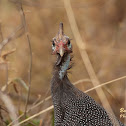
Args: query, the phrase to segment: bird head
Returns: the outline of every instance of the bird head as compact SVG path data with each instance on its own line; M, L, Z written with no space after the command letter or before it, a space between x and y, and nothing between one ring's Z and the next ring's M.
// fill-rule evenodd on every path
M61 58L65 55L63 54L70 53L72 52L72 47L69 37L64 34L63 27L63 23L60 23L59 28L59 30L56 36L53 38L52 43L52 54L57 55L59 55Z

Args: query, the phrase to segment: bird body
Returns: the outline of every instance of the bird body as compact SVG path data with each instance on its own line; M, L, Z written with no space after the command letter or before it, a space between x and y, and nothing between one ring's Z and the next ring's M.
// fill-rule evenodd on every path
M63 30L63 25L64 24L60 23L60 28L58 33L56 37L54 38L53 39L53 43L52 47L53 51L53 54L57 55L57 60L55 66L54 64L53 72L53 76L51 82L51 90L54 107L55 126L117 126L115 125L114 125L109 115L103 107L96 103L94 99L93 99L85 93L76 88L75 87L69 80L67 75L67 71L69 68L71 59L70 54L72 51L72 47L68 36L64 35ZM118 122L120 126L125 126L119 120Z

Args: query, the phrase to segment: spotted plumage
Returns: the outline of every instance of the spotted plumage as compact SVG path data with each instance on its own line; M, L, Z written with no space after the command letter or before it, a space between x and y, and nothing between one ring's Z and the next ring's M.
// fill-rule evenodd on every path
M112 120L114 118L110 114L105 111L105 109L95 102L91 97L74 87L69 80L67 76L67 69L69 69L70 61L70 54L72 51L72 45L71 45L69 37L64 34L63 29L63 25L61 22L58 34L53 39L52 48L53 54L57 55L57 60L55 66L54 64L53 72L53 76L51 82L51 89L54 108L55 126L116 126ZM123 124L114 117L116 123L116 120L120 126L124 126L124 124Z

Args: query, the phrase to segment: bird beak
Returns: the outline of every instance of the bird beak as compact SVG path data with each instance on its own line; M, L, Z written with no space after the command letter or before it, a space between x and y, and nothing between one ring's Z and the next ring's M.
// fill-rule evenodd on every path
M64 54L64 49L61 47L59 51L60 56L62 57Z

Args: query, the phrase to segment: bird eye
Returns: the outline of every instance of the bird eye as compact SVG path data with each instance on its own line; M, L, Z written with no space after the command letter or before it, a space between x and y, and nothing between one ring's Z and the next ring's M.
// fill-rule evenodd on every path
M70 45L70 41L69 39L67 44L68 44L69 47Z
M53 52L55 49L55 43L56 42L52 41L52 48Z
M53 40L52 42L52 46L55 47L55 44Z

